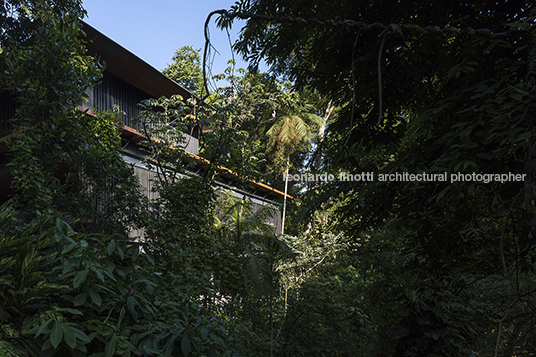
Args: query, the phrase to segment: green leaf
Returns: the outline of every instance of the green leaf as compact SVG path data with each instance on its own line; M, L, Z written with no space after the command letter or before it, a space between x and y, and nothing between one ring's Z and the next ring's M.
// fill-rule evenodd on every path
M87 296L87 294L86 293L82 293L78 295L73 299L73 302L74 306L78 306L82 305L86 302Z
M203 339L207 339L208 335L208 329L206 327L202 327L200 331L201 335L201 336Z
M154 261L150 256L151 255L145 254L146 259L153 265L155 264Z
M221 343L221 342L220 338L213 333L209 333L209 334L213 341L219 344Z
M523 95L519 93L512 93L511 92L510 97L513 99L517 101L523 101Z
M532 135L532 133L531 132L527 132L518 136L515 140L515 142L525 141L529 139Z
M216 345L212 344L209 349L208 355L209 357L213 357L216 356L215 351L215 346Z
M99 279L103 284L105 283L104 276L101 271L101 267L99 266L96 267L92 265L91 270L95 272L95 273Z
M52 343L51 345L50 339L47 339L44 343L41 350L44 351L45 351L52 348Z
M75 289L79 287L80 285L84 283L86 279L88 274L88 270L86 269L87 270L80 271L75 277L73 281L73 286Z
M124 261L124 254L123 250L119 247L117 247L117 251L122 261L123 259Z
M182 338L181 345L181 349L184 356L188 356L189 353L191 348L191 344L189 336L185 333Z
M54 320L51 318L47 320L47 321L40 325L39 329L38 329L36 334L35 337L37 337L44 332L50 323L50 322Z
M524 22L512 22L514 23L509 23L505 25L515 28L520 28L525 30L529 30L531 26L530 23Z
M115 249L116 247L116 245L115 240L112 239L108 245L107 249L108 255L111 255Z
M91 288L90 287L89 292L90 296L92 300L97 306L101 306L102 302L102 298L101 298L100 294Z
M72 327L64 324L62 324L62 328L66 344L72 349L74 350L76 347L76 337Z
M139 255L139 246L137 245L135 246L134 246L132 254L132 260L134 263L137 259Z
M72 327L73 332L78 340L79 340L84 343L88 343L91 342L91 339L82 331L74 327Z
M116 326L119 330L122 321L126 312L125 306L124 305L121 309L119 318L117 322L117 326Z
M62 222L61 218L57 217L56 220L56 227L58 231L62 231L63 227L63 220Z
M76 309L68 308L64 308L54 307L55 312L56 311L69 312L70 314L77 315L82 315L84 314L80 311Z
M134 297L132 295L128 297L127 302L127 307L132 316L135 320L137 320L139 315L135 309L135 305L136 301Z
M77 245L76 243L72 243L68 245L62 250L62 255L67 253L76 247Z
M221 332L222 337L223 336L226 336L227 334L227 333L226 329L222 326L220 324L219 328Z
M514 90L524 96L526 95L530 95L528 94L530 93L522 89L517 87L513 87Z
M116 349L117 338L116 335L113 335L106 345L105 348L105 357L113 357L115 353Z
M63 334L62 323L58 321L56 321L53 326L50 338L51 343L54 348L57 348L61 342L63 338Z
M164 347L164 356L172 356L172 354L174 346L173 336L170 336L168 339L168 341Z

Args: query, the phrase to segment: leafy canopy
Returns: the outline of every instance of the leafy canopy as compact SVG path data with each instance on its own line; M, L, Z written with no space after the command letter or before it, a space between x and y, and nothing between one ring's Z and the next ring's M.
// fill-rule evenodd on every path
M202 96L203 84L203 76L201 66L201 58L199 54L200 50L197 50L188 45L189 46L183 46L177 49L172 57L173 63L168 65L162 72L167 76L193 93L200 97Z
M480 348L464 321L466 310L454 297L463 296L471 305L475 319L480 301L473 293L479 278L491 283L497 273L509 292L506 306L488 298L484 303L495 304L498 326L488 319L483 334L496 336L496 355L510 343L500 340L510 331L529 331L535 311L529 308L528 319L510 317L511 308L525 308L523 286L533 280L535 208L536 135L532 121L536 96L535 55L535 12L531 1L494 2L480 1L462 2L320 1L286 1L258 0L239 2L227 12L220 12L219 24L225 28L237 17L248 20L235 45L236 50L255 64L264 58L274 73L292 79L298 88L311 88L334 102L341 109L326 129L324 139L318 147L316 165L321 171L334 174L372 172L376 179L371 182L322 182L309 192L310 213L333 201L339 201L340 227L355 242L363 245L361 252L372 260L368 268L381 282L388 261L395 262L401 280L413 287L412 292L396 290L394 306L400 307L394 320L385 321L382 341L391 341L386 355L464 355ZM486 182L476 180L412 182L379 180L380 175L397 172L462 174L497 173L525 174L525 181ZM395 261L378 251L367 250L364 245L389 248L389 241L397 242L391 254L399 255ZM525 274L525 280L512 280L512 274ZM451 311L452 320L445 320L444 309ZM524 346L518 345L509 349L522 351ZM367 241L362 237L373 231ZM504 293L504 285L496 291Z

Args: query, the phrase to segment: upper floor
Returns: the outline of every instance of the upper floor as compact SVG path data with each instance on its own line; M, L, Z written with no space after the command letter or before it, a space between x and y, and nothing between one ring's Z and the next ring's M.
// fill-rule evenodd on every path
M144 99L166 97L179 94L185 100L193 98L193 94L135 55L89 25L83 23L83 30L86 35L87 55L96 57L105 67L102 80L98 86L86 89L88 103L81 103L81 110L88 110L89 114L96 110L112 110L116 104L124 114L120 116L124 124L122 135L125 143L123 153L125 160L133 165L138 176L148 195L151 193L150 186L153 175L147 171L143 164L144 152L140 149L138 144L145 139L141 125L135 120L140 114L138 103ZM10 118L14 118L17 105L16 94L0 90L0 198L8 196L7 190L9 186L10 176L9 168L5 164L8 159L4 154L8 151L5 141L6 137L12 136L14 131ZM218 183L221 186L230 188L244 197L254 199L256 204L263 205L282 198L285 194L264 184L250 181L245 185L236 178L232 172L223 170L223 174ZM192 126L186 135L184 148L189 154L189 159L195 162L200 171L210 163L198 156L199 152L198 128ZM276 226L280 223L275 222Z

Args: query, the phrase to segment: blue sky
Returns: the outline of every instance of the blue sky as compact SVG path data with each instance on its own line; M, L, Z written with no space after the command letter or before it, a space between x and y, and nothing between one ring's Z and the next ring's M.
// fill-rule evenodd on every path
M83 0L83 5L89 15L84 20L99 31L104 34L159 70L163 69L171 62L174 51L184 45L191 45L203 53L204 39L204 25L206 18L211 11L221 9L228 9L234 4L235 0L91 0ZM214 15L210 27L211 41L219 53L213 59L213 74L222 73L227 66L227 62L232 56L227 33L216 28ZM237 22L230 31L232 40L234 41L243 22ZM247 66L237 55L238 68Z

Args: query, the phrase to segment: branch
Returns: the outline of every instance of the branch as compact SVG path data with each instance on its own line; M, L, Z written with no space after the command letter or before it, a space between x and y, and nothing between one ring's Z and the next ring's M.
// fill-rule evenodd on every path
M460 29L452 27L441 28L437 26L430 26L424 27L414 24L390 24L386 25L381 23L368 23L361 21L356 21L347 19L339 21L327 20L322 21L316 18L308 18L270 15L262 15L250 12L231 12L227 10L216 10L209 14L205 26L205 30L211 16L215 14L221 15L232 21L236 18L245 19L262 20L277 23L295 23L305 25L315 25L323 27L335 27L344 28L348 30L357 29L368 31L374 30L382 32L388 30L399 37L405 38L412 33L419 36L426 35L433 35L453 37L465 36L472 37L480 37L492 39L500 39L519 32L518 30L514 30L500 33L494 33L490 30L485 28L480 29L476 29L469 27Z
M378 70L378 86L379 104L378 121L376 125L378 127L381 123L382 116L383 112L382 83L382 77L381 64L382 54L385 42L387 35L387 31L385 31L381 42L378 54L378 60L377 64ZM355 97L354 100L355 102Z

